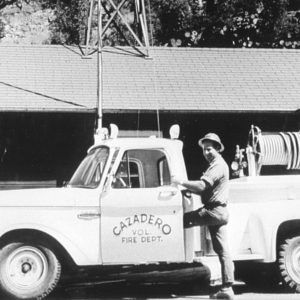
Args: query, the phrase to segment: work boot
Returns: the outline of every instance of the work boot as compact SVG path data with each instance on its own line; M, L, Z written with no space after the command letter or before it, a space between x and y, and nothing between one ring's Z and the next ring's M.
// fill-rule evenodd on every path
M219 291L215 293L210 295L210 299L226 299L233 300L234 298L234 293L232 287L222 287Z

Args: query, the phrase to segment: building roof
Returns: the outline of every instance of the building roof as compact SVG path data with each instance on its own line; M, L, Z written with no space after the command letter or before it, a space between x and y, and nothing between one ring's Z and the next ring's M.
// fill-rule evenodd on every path
M146 59L130 48L104 48L102 57L103 71L103 112L140 110L149 111L158 109L168 111L216 112L247 111L290 112L300 109L300 51L287 49L177 48L155 47L150 49L150 58ZM97 57L95 53L84 59L79 48L56 45L0 45L0 111L39 111L94 112L97 106Z

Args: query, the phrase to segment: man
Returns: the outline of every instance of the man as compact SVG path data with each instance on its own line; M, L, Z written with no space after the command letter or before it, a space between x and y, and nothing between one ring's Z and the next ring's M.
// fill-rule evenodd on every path
M203 154L209 165L200 180L195 181L181 180L174 178L173 183L182 185L193 193L201 195L202 202L205 206L195 211L185 213L184 218L184 224L185 228L196 226L208 225L214 250L218 255L221 266L222 276L222 287L217 293L210 295L210 299L233 299L234 295L232 285L234 280L233 269L233 264L229 252L226 231L226 225L228 222L228 212L227 207L229 183L229 170L228 166L220 153L225 149L218 135L213 133L209 133L197 142L203 148Z

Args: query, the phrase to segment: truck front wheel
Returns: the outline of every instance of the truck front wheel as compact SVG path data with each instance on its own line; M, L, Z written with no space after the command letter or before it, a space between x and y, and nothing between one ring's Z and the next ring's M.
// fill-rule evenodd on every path
M284 283L290 288L294 291L300 293L300 236L296 236L286 240L281 244L279 252L279 267L283 283Z
M10 243L3 247L0 252L0 283L2 291L12 298L19 299L41 299L47 296L55 287L60 278L61 268L60 264L54 253L46 247L39 245L35 245L20 243Z

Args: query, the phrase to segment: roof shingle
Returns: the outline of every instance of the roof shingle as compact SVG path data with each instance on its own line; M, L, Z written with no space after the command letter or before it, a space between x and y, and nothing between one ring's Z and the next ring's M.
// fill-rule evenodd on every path
M151 110L158 109L170 111L294 111L300 108L300 50L260 49L176 48L150 48L151 60L139 56L130 48L104 48L103 53L103 111L126 110ZM89 59L82 58L81 52L75 47L36 45L0 45L0 110L55 111L69 111L94 112L97 105L97 54L92 54Z

